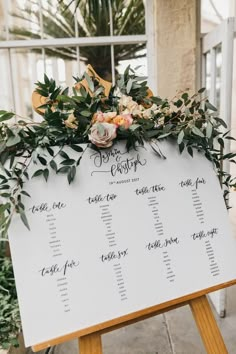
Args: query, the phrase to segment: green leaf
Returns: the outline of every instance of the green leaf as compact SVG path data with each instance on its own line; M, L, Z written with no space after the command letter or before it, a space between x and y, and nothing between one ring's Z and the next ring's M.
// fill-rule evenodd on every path
M16 114L9 112L8 112L4 114L0 117L0 122L2 122L10 119Z
M224 140L222 138L218 138L218 142L223 149L224 147Z
M181 130L178 135L177 142L179 144L181 144L183 140L184 136L185 135L183 130Z
M192 158L193 156L193 150L191 146L189 146L188 145L187 150L189 154L189 156L190 154Z
M0 115L2 115L6 113L8 113L8 112L4 110L0 110Z
M24 209L20 209L20 216L22 221L29 231L30 231L30 229L28 221L24 211L22 210Z
M45 72L44 74L44 80L45 84L49 85L50 83L50 81Z
M47 146L47 150L52 157L54 156L54 152L52 148L48 147Z
M21 194L22 194L26 196L31 197L30 194L23 190L22 189Z
M2 193L1 195L0 193L0 197L7 198L8 198L12 195L8 193Z
M221 124L224 128L227 128L227 124L226 123L223 119L216 117L214 117L215 121L216 121Z
M73 159L68 159L63 161L59 164L66 165L73 165L76 161Z
M79 165L82 158L82 156L80 156L76 163L76 167L77 166Z
M204 135L200 129L199 129L195 126L192 127L192 132L196 135L201 136L199 137L204 137Z
M47 182L49 175L49 171L47 167L45 170L44 168L43 175L46 182Z
M181 154L182 153L185 147L185 144L183 142L177 146L179 146L179 150Z
M130 78L128 81L127 86L126 84L126 88L127 94L129 94L131 90L133 82L134 81Z
M51 160L49 164L50 164L50 166L53 170L57 172L57 165L55 161L53 160Z
M10 189L10 186L8 185L0 185L0 190Z
M76 170L75 166L72 166L68 172L67 177L69 183L70 185L72 181L73 181L76 174Z
M183 93L181 97L183 98L185 102L187 101L189 96L188 93L184 92L186 93Z
M81 115L87 117L91 116L91 112L89 111L84 110L80 112Z
M138 129L138 127L139 129L141 125L139 124L132 124L129 128L129 130L134 131Z
M56 173L67 173L70 169L70 167L68 166L64 166L62 167L56 171L58 172Z
M78 152L83 152L83 148L81 146L77 145L73 145L75 144L69 146L75 151Z
M60 151L59 155L65 159L69 159L69 157L64 151Z
M179 101L178 99L175 103L174 101L174 105L178 108L180 108L182 106L183 102L180 98Z
M207 89L203 87L204 88L199 89L198 92L198 93L202 93Z
M206 134L207 138L211 138L212 136L212 132L213 128L211 123L209 121L207 124L206 130Z
M71 171L71 176L72 182L74 180L76 173L76 167L74 166L72 166Z
M91 77L85 72L84 75L86 80L88 84L88 86L91 92L94 92L94 83Z
M9 147L13 146L17 144L21 141L21 139L19 135L15 135L17 136L13 136L9 137L6 143L6 146Z
M43 174L43 170L41 169L37 170L32 176L32 178L39 176Z
M0 204L0 213L2 213L8 209L10 209L11 206L10 203L5 203L7 204Z
M42 165L46 166L47 164L47 160L44 158L40 156L38 156L38 159Z
M217 111L217 108L214 106L208 101L205 102L205 107L210 110L215 111Z

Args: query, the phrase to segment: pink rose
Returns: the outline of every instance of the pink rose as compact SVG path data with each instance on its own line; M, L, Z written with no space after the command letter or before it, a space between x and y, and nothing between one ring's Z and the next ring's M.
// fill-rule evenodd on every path
M104 122L106 123L95 123L91 128L90 133L88 137L91 142L98 147L105 148L112 146L113 142L113 141L116 137L116 132L117 126L114 124L108 123Z

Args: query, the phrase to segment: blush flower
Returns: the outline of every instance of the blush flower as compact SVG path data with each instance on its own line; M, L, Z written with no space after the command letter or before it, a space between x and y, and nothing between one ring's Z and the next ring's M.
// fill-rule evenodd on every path
M120 114L122 115L118 115L113 119L113 123L117 125L118 126L125 127L123 128L127 129L132 125L133 119L131 115L132 114Z
M93 120L94 124L96 122L104 123L105 122L110 123L115 116L116 118L117 113L115 112L108 112L104 113L100 111L96 112L93 116Z
M117 127L115 124L109 123L103 122L105 123L95 123L91 128L90 133L88 137L91 142L98 147L102 148L106 148L112 146L113 142L113 141L116 137L116 133Z

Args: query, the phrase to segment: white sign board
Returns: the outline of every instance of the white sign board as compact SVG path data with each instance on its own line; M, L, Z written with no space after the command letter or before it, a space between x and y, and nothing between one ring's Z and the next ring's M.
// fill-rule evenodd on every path
M156 155L148 144L127 154L124 143L120 143L100 153L88 148L84 154L75 181L69 186L66 179L61 176L51 176L47 184L42 178L36 178L28 182L27 190L32 198L25 201L31 232L27 230L17 216L13 222L9 234L26 346L33 345L67 334L143 309L235 279L236 275L235 259L236 251L236 243L231 233L227 214L218 180L209 161L198 153L192 158L187 153L179 154L177 146L166 143L158 144L166 159L161 159Z

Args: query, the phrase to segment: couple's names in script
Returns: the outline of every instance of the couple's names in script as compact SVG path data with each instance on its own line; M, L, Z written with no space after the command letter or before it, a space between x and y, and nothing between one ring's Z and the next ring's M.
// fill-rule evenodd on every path
M138 167L142 167L146 165L147 161L146 159L141 157L139 153L135 151L135 156L131 157L128 151L121 152L118 148L114 148L108 151L97 151L89 157L93 160L94 166L98 169L91 172L91 176L95 173L110 173L114 177L118 175L128 174L130 171L137 172ZM108 163L110 165L108 170L105 169Z

